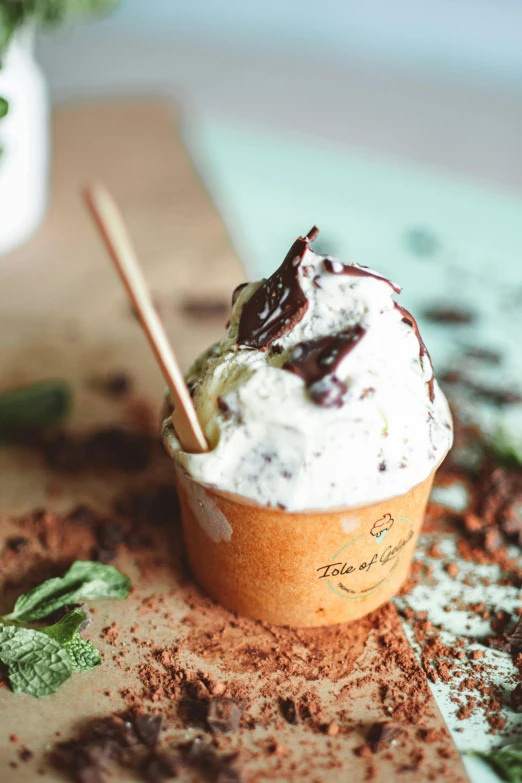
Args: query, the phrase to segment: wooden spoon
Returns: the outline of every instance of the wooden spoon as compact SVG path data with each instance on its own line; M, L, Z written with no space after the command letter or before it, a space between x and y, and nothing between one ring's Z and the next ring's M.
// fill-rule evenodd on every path
M208 445L183 376L161 321L155 308L123 218L111 195L104 186L97 184L84 188L84 198L97 226L105 245L126 289L163 375L175 405L172 420L178 438L184 450L190 453L202 453L208 451Z

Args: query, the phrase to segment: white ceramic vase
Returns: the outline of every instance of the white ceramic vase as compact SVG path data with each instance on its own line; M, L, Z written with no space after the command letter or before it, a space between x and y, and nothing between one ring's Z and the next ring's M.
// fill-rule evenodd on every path
M0 70L0 95L9 101L9 112L0 122L0 254L5 254L29 238L39 225L45 213L47 202L50 147L50 113L48 93L44 78L34 58L34 32L32 28L23 28L16 32L2 56L2 66Z

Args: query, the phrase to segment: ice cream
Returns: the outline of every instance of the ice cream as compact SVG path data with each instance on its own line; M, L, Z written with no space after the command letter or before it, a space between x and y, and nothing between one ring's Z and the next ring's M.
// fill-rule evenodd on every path
M452 424L448 405L435 380L431 361L412 315L393 300L401 288L370 269L314 253L311 246L318 229L294 242L281 266L269 279L241 286L234 293L233 313L224 338L197 359L186 376L197 413L211 449L203 454L183 453L168 420L164 424L164 442L181 467L199 484L235 494L264 506L293 511L342 508L373 504L407 492L430 475L452 445Z

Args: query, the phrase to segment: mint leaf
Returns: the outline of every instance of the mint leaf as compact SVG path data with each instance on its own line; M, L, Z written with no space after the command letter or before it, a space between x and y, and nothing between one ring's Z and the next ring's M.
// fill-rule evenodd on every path
M71 641L64 646L71 660L72 669L76 671L87 671L101 664L101 655L94 645L89 641L83 639L77 632Z
M70 676L73 668L67 651L58 642L47 635L39 631L0 624L0 661L7 667L7 674L12 688L15 693L24 693L38 697L49 695L55 692Z
M8 101L4 98L0 96L0 118L2 118L6 115L8 111L9 105Z
M477 752L475 754L487 762L499 775L503 780L509 783L522 783L522 743L513 743L489 752Z
M71 661L72 669L79 671L88 671L101 663L101 657L99 652L92 643L83 639L78 632L78 629L87 618L87 613L80 609L76 609L69 612L55 624L41 631L55 640L68 652Z
M113 566L91 561L76 561L64 576L50 579L18 598L12 612L3 618L8 620L27 623L44 618L63 607L76 602L101 598L127 598L130 588L130 579Z
M16 439L17 435L33 428L41 428L61 421L67 414L71 406L72 396L71 388L67 382L60 380L49 380L40 382L27 386L5 391L0 394L0 441L5 443ZM3 109L0 102L0 116Z

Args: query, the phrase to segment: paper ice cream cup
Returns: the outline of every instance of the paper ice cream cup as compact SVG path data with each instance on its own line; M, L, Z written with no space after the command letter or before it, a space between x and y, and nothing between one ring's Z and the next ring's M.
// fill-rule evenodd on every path
M207 594L227 608L242 615L280 625L310 627L348 622L362 617L391 599L407 578L414 550L422 524L435 471L406 493L381 502L359 507L294 513L257 504L244 498L197 483L176 463L176 471L188 557L195 579Z

